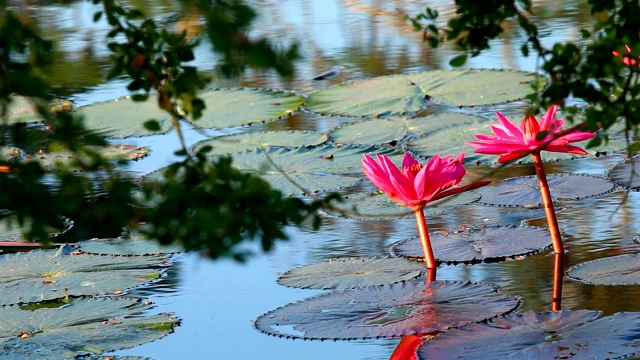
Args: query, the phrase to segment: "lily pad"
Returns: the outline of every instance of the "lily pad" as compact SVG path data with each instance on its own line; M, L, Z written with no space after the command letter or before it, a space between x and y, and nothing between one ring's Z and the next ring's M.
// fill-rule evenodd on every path
M156 96L151 96L147 101L141 102L135 102L128 96L114 100L85 106L78 109L78 114L83 116L85 125L89 129L96 131L108 137L115 138L123 138L135 136L143 136L166 133L173 127L169 114L158 107ZM152 132L144 128L143 124L147 121L152 119L157 121L160 125L160 130Z
M548 231L544 229L535 227L517 227L487 226L480 228L470 228L465 226L453 232L443 231L429 233L434 253L439 262L451 264L464 263L468 264L484 262L489 263L519 258L538 253L551 247L551 239ZM391 248L391 252L396 255L421 260L424 256L419 237L413 237L394 244Z
M9 105L7 115L5 120L7 124L30 123L36 123L43 122L42 116L37 112L32 103L28 98L21 96L10 96L11 104ZM51 111L72 111L73 105L70 101L64 100L56 100L51 104ZM4 124L4 122L0 120L0 125Z
M308 110L324 114L356 116L384 116L397 114L414 113L424 108L430 99L458 106L484 105L518 100L532 92L531 83L536 81L536 75L532 73L513 71L502 71L483 69L463 69L459 70L438 70L407 74L380 77L334 86L310 95L305 106ZM546 79L538 77L541 81L540 88L545 85Z
M616 256L598 259L575 265L567 270L567 278L589 284L602 285L640 285L640 254L627 254Z
M23 233L28 230L29 224L26 220L21 227L17 222L12 219L3 219L0 223L0 241L5 242L24 242L25 240ZM57 236L69 230L73 226L73 222L67 219L63 219L64 228L49 228L48 232L50 236ZM8 212L0 210L0 215L9 217Z
M212 150L207 154L228 154L246 150L250 150L261 147L273 146L290 147L295 147L312 146L322 144L328 140L328 135L317 132L309 131L300 131L290 130L288 131L268 131L248 132L237 134L222 136L201 141L194 145L193 148L196 152L204 146L211 146Z
M119 349L126 349L159 339L171 333L180 320L167 314L161 314L150 316L140 316L141 313L150 309L152 305L140 303L137 299L76 298L65 302L47 304L41 307L33 305L25 306L10 306L0 307L0 315L3 320L0 324L0 345L3 360L44 359L66 359L89 358L83 355L97 355Z
M403 217L414 217L414 213L409 207L399 204L391 199L381 191L376 191L372 193L348 195L344 196L344 201L334 205L346 212L346 217L365 220L374 220ZM425 216L432 216L445 211L450 207L472 203L480 199L480 195L472 191L468 191L434 201L427 204L424 209ZM355 208L355 213L351 213Z
M482 197L479 202L487 205L511 207L512 206L520 206L533 207L542 205L542 201L538 184L538 180L536 176L527 176L506 179L501 181L496 185L489 185L476 190ZM576 200L599 196L611 192L615 190L615 184L606 178L580 174L548 174L547 178L551 194L553 201L570 200Z
M9 304L44 301L69 296L120 293L125 290L153 282L159 280L164 272L160 267L167 266L168 260L164 257L156 256L134 257L106 256L99 256L84 254L68 253L58 250L36 250L26 253L7 254L0 257L0 267L12 270L0 273L0 304Z
M200 98L205 101L206 107L201 118L195 121L193 125L203 128L223 128L247 125L275 120L289 115L298 110L303 102L303 98L292 92L262 89L235 88L233 89L220 89L200 94Z
M607 176L622 186L631 190L637 191L640 190L640 157L634 157L618 164L614 167L608 172Z
M390 145L394 146L409 136L416 137L445 128L470 124L478 121L487 120L479 117L460 113L446 112L425 117L409 118L394 117L381 119L366 119L343 125L333 130L330 134L331 138L337 143L359 144L370 145Z
M537 313L530 311L522 315L494 319L485 324L470 324L461 328L450 330L423 344L418 350L418 358L423 359L496 359L504 358L517 359L620 359L640 353L640 313L619 313L606 317L600 317L601 313L597 311L582 310L572 311L564 311Z
M130 145L108 145L104 147L91 146L87 148L99 154L106 160L113 161L138 160L148 155L150 149L145 147L141 147ZM29 154L22 158L21 161L29 162L32 161L38 162L43 167L45 172L50 172L54 170L57 163L67 166L71 165L75 158L74 154L68 151L50 152L41 151L37 154ZM72 166L70 170L78 171L81 169ZM89 161L89 159L80 159L83 161Z
M484 320L512 312L520 306L520 299L498 293L496 289L489 285L466 282L437 281L435 282L407 282L358 288L319 295L299 302L289 304L262 315L255 322L255 326L261 331L275 336L316 340L349 340L373 338L391 338L409 334L439 333L453 327Z
M96 238L79 242L80 247L80 251L90 254L107 255L139 256L154 255L162 255L172 253L181 252L185 250L176 244L162 245L153 240L141 238L110 238L98 239Z
M333 259L292 269L278 277L278 283L285 286L307 289L345 289L377 285L381 285L414 279L420 276L424 270L424 265L417 262L401 258L375 257L367 258Z
M20 149L14 147L8 146L0 146L0 158L5 161L9 161L14 160L20 157L22 153L21 153Z

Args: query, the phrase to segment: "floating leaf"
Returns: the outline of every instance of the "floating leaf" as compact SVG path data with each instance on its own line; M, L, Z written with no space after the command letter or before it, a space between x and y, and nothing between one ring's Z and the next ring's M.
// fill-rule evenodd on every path
M355 206L355 213L346 215L347 217L351 218L369 220L378 220L384 218L411 217L415 216L411 209L392 200L385 194L381 190L376 192L364 194L355 194L344 196L344 201L335 205L340 209L349 212L354 211ZM468 191L428 203L424 209L424 215L431 216L443 212L450 207L472 203L480 199L480 195L472 191Z
M106 239L92 239L79 242L81 251L89 254L110 255L140 256L145 255L160 255L185 251L182 247L176 244L162 245L153 240L140 238L108 238Z
M9 161L14 160L20 156L21 156L21 152L18 148L7 146L0 146L0 158L4 161Z
M434 282L408 282L352 289L324 294L286 305L262 315L256 320L255 325L258 329L271 335L290 338L347 340L386 337L397 337L407 334L442 332L451 327L484 320L514 311L520 304L519 299L499 294L493 286L466 282L438 281Z
M565 310L561 311L538 313L530 311L522 315L494 319L486 324L470 324L461 328L449 330L433 339L425 342L418 350L419 359L498 359L502 358L517 359L618 359L640 353L640 313L619 313L606 317L599 317L601 313L597 311L580 310L574 311Z
M89 129L99 132L109 137L116 138L122 138L134 136L143 136L169 132L172 127L172 122L169 114L158 107L156 97L152 96L149 100L142 102L135 102L129 96L110 101L104 102L82 107L77 110L78 114L84 117L85 126ZM157 132L151 132L144 127L144 123L150 119L154 119L160 124L161 130Z
M42 308L36 305L0 307L0 316L3 320L0 324L0 345L3 360L44 359L61 359L88 358L83 355L97 355L114 350L130 348L162 338L173 331L173 327L179 324L179 319L165 314L150 316L139 316L142 312L147 310L152 306L141 303L135 299L78 298L64 302L43 304Z
M24 242L25 240L23 233L29 229L30 225L30 220L25 220L21 226L14 219L10 218L9 219L5 218L0 223L0 241L5 242ZM73 222L67 219L63 219L64 228L54 229L56 228L48 228L48 232L50 236L56 236L60 235L71 228L73 226ZM5 216L10 216L8 211L0 211L0 215Z
M479 202L487 205L502 206L523 206L532 207L541 205L542 201L538 184L538 180L536 176L528 176L505 179L501 181L496 185L489 185L476 190L482 197ZM605 178L579 174L548 174L547 178L552 198L555 201L568 200L575 200L598 196L611 192L615 190L615 184L611 181Z
M401 258L374 257L367 258L333 259L292 269L281 275L278 279L278 283L285 286L307 289L344 289L377 285L381 285L414 279L421 275L425 266L417 262Z
M6 119L5 117L6 124L31 123L36 123L41 122L45 119L37 112L32 103L28 98L21 96L10 96L11 103L7 110ZM72 111L73 105L69 100L56 100L51 105L51 111ZM1 126L4 122L0 122Z
M128 289L156 281L162 276L163 271L157 268L166 265L167 261L165 257L153 256L137 257L101 256L82 254L75 255L53 250L36 250L26 253L19 253L0 256L0 268L12 270L0 273L0 304L10 304L48 300L70 296L101 294L107 294Z
M150 150L149 148L130 145L108 145L104 147L87 146L88 149L101 155L105 160L112 161L138 160L146 156ZM43 152L36 154L29 154L22 158L21 161L29 162L33 161L38 162L45 172L49 172L53 170L56 163L68 166L74 161L75 155L69 151ZM90 158L80 158L84 162L90 161ZM77 171L81 169L71 166L71 170Z
M602 285L640 285L640 254L627 254L594 260L575 265L568 269L567 276L574 280L589 284Z
M395 117L380 119L375 118L357 121L352 123L346 124L335 129L330 134L331 138L337 143L341 143L371 145L390 145L394 146L399 143L408 136L421 136L440 129L474 123L485 119L474 116L461 113L446 112L424 117L412 118L407 118Z
M318 145L328 141L328 135L317 132L288 130L289 131L268 131L248 132L237 134L222 136L197 142L193 147L196 152L204 146L211 146L213 149L207 154L223 154L239 152L245 150L251 150L260 147L276 146L287 147L298 147Z
M233 89L219 89L198 95L206 103L206 107L201 118L195 121L194 125L204 128L223 128L247 125L275 120L284 116L288 116L299 109L303 102L303 98L291 92L260 89L237 88Z
M502 71L483 69L465 69L461 70L438 70L381 77L334 86L310 95L307 101L306 108L312 111L325 114L360 116L378 116L409 113L414 113L424 108L428 99L432 99L459 106L485 105L517 100L532 92L531 83L537 80L536 74L516 71ZM545 79L537 77L541 81L540 88L544 85Z
M547 249L551 246L551 239L548 231L535 227L516 227L486 226L481 228L474 228L462 227L454 232L442 231L434 232L429 234L434 253L438 261L449 264L466 263L492 262L503 261L509 258L513 259L518 257L532 255ZM396 255L421 260L424 256L419 237L412 237L396 244L391 247L391 252Z
M618 164L612 169L608 172L607 176L621 185L632 190L640 190L640 157L634 157Z

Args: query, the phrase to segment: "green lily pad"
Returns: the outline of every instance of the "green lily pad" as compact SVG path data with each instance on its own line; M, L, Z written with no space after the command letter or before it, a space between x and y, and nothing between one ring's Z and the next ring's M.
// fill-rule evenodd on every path
M233 89L220 89L200 94L200 98L205 101L206 107L201 118L195 121L193 125L203 128L223 128L247 125L275 120L289 115L298 110L303 102L303 98L291 92L261 89L235 88Z
M19 253L0 256L0 267L12 270L0 273L0 304L9 304L44 301L69 296L73 296L116 293L159 280L165 271L159 268L167 265L168 261L165 257L155 256L138 257L100 256L72 253L68 254L63 251L47 250L35 250L27 253Z
M462 113L445 112L424 117L410 118L395 117L379 119L376 118L357 121L352 123L346 124L335 129L330 134L331 138L337 143L341 143L371 145L388 145L395 146L407 137L418 137L441 129L468 124L472 124L478 121L487 121L486 119Z
M23 233L26 232L30 225L27 220L21 227L14 219L9 218L0 221L0 241L5 242L24 242L25 240ZM62 219L63 227L59 228L49 228L48 233L52 236L56 236L60 235L68 230L73 226L73 222L67 219ZM0 210L0 215L9 217L8 212Z
M208 153L209 155L218 154L229 154L245 150L249 150L261 147L273 146L290 147L295 147L312 146L322 144L328 140L328 135L317 132L309 131L302 131L290 130L286 131L268 131L248 132L237 134L222 136L197 142L193 147L196 152L204 146L211 146L213 149Z
M522 206L533 207L542 205L542 201L538 184L538 178L535 176L528 176L511 178L500 181L496 186L492 184L476 190L482 197L479 202L486 205L501 206L509 207L516 206ZM553 201L572 200L576 200L603 195L615 190L615 183L605 178L580 174L548 174L547 179Z
M619 359L637 355L640 350L640 313L622 312L606 317L600 317L601 313L597 311L581 310L573 311L564 310L551 312L537 313L530 311L522 315L496 318L485 324L472 324L456 329L451 329L433 339L427 341L420 346L417 353L420 359L513 359Z
M153 240L142 238L109 238L97 239L98 238L78 242L80 246L80 251L90 254L105 255L141 256L152 255L162 255L172 253L181 252L185 251L182 247L176 244L162 245Z
M520 258L538 253L551 247L551 240L549 232L545 229L534 227L517 227L487 226L479 228L470 228L465 226L453 232L445 231L434 232L429 234L433 250L438 262L442 263L453 264L463 263L468 264L484 262L488 263ZM391 252L396 255L414 259L422 260L424 256L419 237L413 237L394 244L391 248Z
M77 113L82 116L86 127L111 138L123 138L135 136L143 136L166 133L173 127L169 114L158 107L156 96L151 96L147 101L141 102L135 102L128 96L114 100L85 106L78 109ZM148 131L143 125L146 121L154 119L160 124L160 130L156 132Z
M411 217L415 216L413 211L408 207L400 204L394 201L381 191L376 191L372 193L348 195L344 196L344 201L335 205L347 213L339 215L350 218L366 220L374 220L404 217ZM454 206L467 204L480 200L480 195L472 191L468 191L428 203L424 209L425 216L432 216L445 211L449 208Z
M627 254L616 256L598 259L575 265L567 270L567 275L570 279L588 284L603 285L640 285L640 254Z
M268 334L281 337L315 340L349 340L373 338L391 338L409 334L439 333L451 327L460 326L472 322L482 321L512 312L520 306L520 299L500 294L493 286L467 282L435 281L433 282L405 282L376 286L363 287L324 294L286 305L262 315L254 323L257 329Z
M145 147L141 147L130 145L108 145L104 147L89 146L88 149L99 154L105 159L109 161L120 161L131 160L136 161L148 155L150 149ZM66 166L70 166L73 162L75 158L74 154L65 150L53 152L41 152L37 154L29 154L21 158L20 161L30 162L34 161L39 163L43 167L45 172L52 172L55 168L55 164L60 164ZM73 171L80 171L80 168L72 166L69 168ZM89 161L89 158L80 160L84 161Z
M0 146L0 158L5 161L9 161L14 160L20 157L22 153L21 153L20 149L14 147L8 146Z
M36 123L43 122L43 118L35 109L32 103L29 99L22 96L10 96L11 102L8 108L8 111L6 115L6 123L10 125L12 124L25 123ZM57 100L50 104L51 106L51 111L72 111L73 105L70 101L64 100ZM0 125L5 123L0 119Z
M0 345L3 360L44 359L71 359L86 358L90 355L97 355L114 350L130 348L159 339L171 333L180 320L167 314L161 314L150 316L141 316L141 313L150 309L152 305L140 303L137 299L119 298L115 299L99 298L76 298L64 302L43 304L42 308L36 305L22 306L8 306L0 307L0 315L3 320L0 324Z
M483 69L463 69L461 70L438 70L381 77L334 86L310 95L305 106L308 110L324 114L355 116L384 116L397 114L414 113L424 108L428 100L432 99L457 106L485 105L513 101L523 98L532 92L531 83L536 81L536 75L532 73L513 71L503 71ZM540 78L540 89L546 82L545 78Z
M640 157L634 157L618 164L609 171L607 177L615 181L626 188L636 191L640 190Z
M401 258L375 257L367 258L333 259L292 269L279 276L278 283L285 286L307 289L345 289L376 285L381 285L414 279L420 276L424 270L424 265L417 262Z

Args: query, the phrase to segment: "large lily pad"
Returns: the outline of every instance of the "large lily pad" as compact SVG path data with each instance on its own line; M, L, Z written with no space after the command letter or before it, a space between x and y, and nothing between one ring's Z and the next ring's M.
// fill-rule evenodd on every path
M626 254L624 255L614 256L590 261L575 265L568 269L567 274L568 278L588 284L605 285L640 285L640 254Z
M10 304L48 300L70 296L117 293L158 280L163 275L163 270L158 268L167 265L168 261L165 257L156 256L136 257L102 256L83 254L68 253L58 250L37 250L26 253L7 254L0 257L0 267L8 270L0 273L0 304Z
M105 160L112 161L138 160L148 155L150 149L145 147L141 147L130 145L108 145L103 147L91 146L88 149L101 155ZM76 156L73 152L62 150L64 151L48 152L42 151L37 154L29 154L22 158L21 161L30 162L38 162L45 172L52 172L55 168L55 164L60 164L64 166L70 166L71 171L77 171L82 170L76 166L71 166ZM89 158L81 158L80 161L89 161Z
M619 184L623 186L632 190L640 190L640 157L634 157L618 164L608 172L608 177L615 181Z
M312 111L327 114L357 116L386 115L414 113L424 108L430 99L459 106L485 105L517 100L532 92L531 83L536 81L536 74L514 71L503 71L480 69L463 69L461 70L439 70L374 78L366 80L334 86L310 95L307 101L306 108ZM542 82L540 88L544 85L545 78L539 78Z
M503 180L496 185L489 185L476 190L482 197L479 202L487 205L502 206L538 206L542 204L542 201L538 184L538 178L535 176L528 176L524 177L516 177ZM615 184L611 181L605 178L579 174L549 174L547 178L551 194L553 201L570 200L575 200L603 195L615 190Z
M147 101L141 102L135 102L129 97L120 98L112 101L104 102L82 107L78 109L78 114L83 116L86 127L112 138L122 138L136 136L143 136L169 132L173 125L169 114L158 107L156 97L152 96ZM152 119L157 121L160 125L160 131L152 132L142 126L147 121Z
M206 104L206 108L201 118L195 121L194 125L204 128L223 128L247 125L274 120L291 114L299 109L303 102L303 98L291 92L261 89L237 88L233 89L219 89L198 95Z
M394 146L399 143L408 136L418 137L444 128L470 124L484 119L479 117L460 113L446 112L424 117L412 118L407 118L395 117L380 119L368 119L346 124L333 130L330 134L331 138L337 143L341 143L371 145L390 145Z
M218 137L201 141L192 146L196 152L204 146L211 146L212 150L207 154L227 154L234 153L245 150L250 150L261 147L275 146L288 147L295 147L312 146L322 144L328 140L328 135L322 133L311 131L300 131L291 130L287 131L268 131L248 132L223 136Z
M600 317L601 312L584 310L572 311L564 311L537 313L530 311L522 315L494 319L486 324L470 324L464 327L450 330L423 344L418 350L419 359L584 359L620 359L640 353L640 313L619 313L606 317Z
M290 338L348 340L355 339L399 337L406 334L425 333L438 333L453 327L484 320L514 311L520 304L519 299L498 293L492 286L466 282L436 281L438 282L405 282L393 284L360 288L319 295L299 302L289 304L260 316L255 322L255 326L260 330L271 335Z
M80 247L80 251L90 254L109 255L139 256L150 255L161 255L185 251L182 247L176 244L162 245L158 242L150 239L135 237L137 238L114 238L92 239L79 242Z
M25 240L23 233L27 231L30 225L29 221L26 221L20 226L15 219L9 218L4 218L0 223L0 241L5 242L24 242ZM60 235L68 230L73 226L73 222L67 219L62 219L63 227L57 229L55 228L49 228L48 232L50 236L56 236ZM0 215L9 217L8 212L0 210Z
M402 258L374 257L367 258L333 259L292 269L279 276L278 283L285 286L308 289L345 289L377 285L381 285L414 279L421 275L425 269L423 264Z
M516 227L487 226L480 228L463 227L453 232L443 231L429 233L434 253L438 261L451 264L489 262L503 261L509 258L514 259L538 253L550 247L551 243L549 232L541 228L533 227ZM396 255L421 260L424 256L419 237L412 237L393 245L390 250Z
M37 112L30 99L22 96L10 96L11 103L8 108L8 110L5 119L0 120L0 125L4 124L4 120L7 124L28 123L35 123L42 122L43 120L42 116ZM50 104L51 108L51 111L72 111L73 105L70 101L64 100L56 100ZM38 101L35 97L33 101Z
M86 358L90 355L97 355L114 350L130 348L159 339L173 332L173 327L179 324L179 319L165 314L150 316L139 316L142 312L150 309L150 305L140 303L137 299L76 298L64 302L48 304L39 308L35 305L23 306L10 306L0 307L0 346L2 353L0 357L5 360L42 359L71 359Z
M392 200L385 194L381 191L376 191L372 193L360 194L355 194L344 196L344 201L335 205L337 208L345 211L345 213L339 215L351 218L367 220L377 220L385 218L412 217L415 213L408 207L400 204ZM468 204L476 201L480 199L480 195L472 191L468 191L434 201L427 204L424 209L424 215L431 216L446 211L446 209L454 206Z

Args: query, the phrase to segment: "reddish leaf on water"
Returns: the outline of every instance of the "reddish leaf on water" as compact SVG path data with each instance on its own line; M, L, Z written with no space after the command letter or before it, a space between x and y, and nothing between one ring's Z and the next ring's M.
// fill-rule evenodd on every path
M324 294L286 305L260 316L255 322L256 328L268 334L281 337L323 340L350 340L372 338L391 338L409 334L432 334L442 332L451 327L482 321L512 312L520 306L520 300L514 297L500 294L495 288L489 285L466 282L438 281L434 282L407 282L378 286L365 287Z
M522 315L495 319L485 324L472 324L456 329L452 329L424 343L418 350L418 358L423 359L511 359L618 359L640 353L640 313L619 313L606 317L600 317L601 312L584 310L572 311L562 311L538 313L530 311Z

